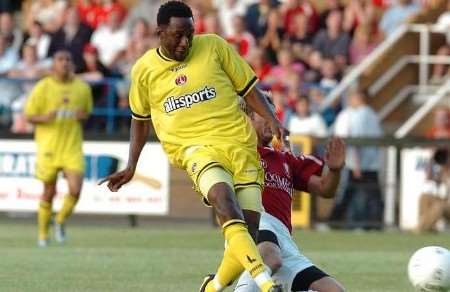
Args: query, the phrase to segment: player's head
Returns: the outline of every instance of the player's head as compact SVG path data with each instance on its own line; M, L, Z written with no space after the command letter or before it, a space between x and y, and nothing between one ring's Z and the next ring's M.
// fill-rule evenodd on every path
M160 6L157 16L157 32L159 36L161 45L165 54L167 54L169 58L179 61L183 61L188 55L193 40L194 28L193 16L192 11L188 5L180 1L169 1Z
M249 107L244 105L244 110L250 118L250 119L255 130L258 138L258 145L265 146L269 145L273 138L273 133L269 124L265 119L255 112ZM275 106L269 94L264 94L268 104L269 104L271 108L275 113Z
M73 70L73 64L72 57L69 51L65 50L58 50L53 56L53 71L56 76L64 79L68 77L72 74Z

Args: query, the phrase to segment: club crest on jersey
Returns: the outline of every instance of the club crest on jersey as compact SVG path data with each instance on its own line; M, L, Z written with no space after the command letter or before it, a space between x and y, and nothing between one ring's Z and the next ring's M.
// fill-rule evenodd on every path
M183 74L183 75L176 76L178 77L175 80L175 84L179 86L184 85L187 81L187 76Z
M164 104L165 113L169 113L183 108L191 108L193 105L213 99L216 97L216 88L212 87L205 86L204 88L198 91L180 96L176 97L172 96L167 98Z

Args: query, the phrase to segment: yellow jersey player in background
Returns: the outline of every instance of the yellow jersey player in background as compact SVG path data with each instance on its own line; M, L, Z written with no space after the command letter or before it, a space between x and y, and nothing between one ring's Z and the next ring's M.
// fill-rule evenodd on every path
M82 121L86 120L92 110L92 95L89 85L74 76L72 59L69 51L57 51L53 58L53 74L39 81L36 85L28 99L25 109L25 114L28 121L35 125L35 139L37 146L36 177L44 183L44 190L40 202L38 212L38 226L39 230L38 245L45 248L49 243L49 229L52 213L52 202L56 192L56 180L59 171L63 171L68 183L69 192L65 197L63 205L55 219L55 240L63 244L66 238L64 226L65 221L72 212L79 198L83 180L84 170L84 158L82 150Z
M157 135L172 164L185 169L205 201L213 207L221 224L226 243L223 259L216 274L207 276L199 289L206 292L221 291L245 270L249 271L262 291L282 291L280 285L275 285L259 254L250 232L255 236L259 226L259 213L262 209L261 194L263 175L256 148L257 142L256 135L251 125L239 106L240 95L254 110L267 120L277 137L281 139L284 135L284 129L271 110L263 95L255 86L258 80L250 67L230 45L216 35L194 35L194 21L190 7L180 1L170 1L160 6L157 18L158 32L161 46L148 52L137 61L132 70L132 83L129 97L132 114L130 154L126 169L105 178L101 183L107 181L110 191L116 191L133 177L139 156L148 136L151 118Z

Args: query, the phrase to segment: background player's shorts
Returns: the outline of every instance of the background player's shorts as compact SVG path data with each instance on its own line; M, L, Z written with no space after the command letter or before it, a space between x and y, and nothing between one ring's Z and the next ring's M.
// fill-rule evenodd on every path
M63 158L55 159L52 153L38 153L36 163L36 177L40 180L46 183L53 182L56 180L58 172L62 170L67 171L83 174L85 169L85 163L83 153L80 152L67 155Z
M306 257L302 255L286 226L276 218L271 215L266 213L261 213L260 226L259 225L260 232L263 230L268 230L275 234L281 251L282 259L282 265L278 272L273 277L275 281L286 284L287 291L291 291L292 284L297 274L302 271L313 266L312 262Z
M182 161L182 165L192 180L197 191L199 191L199 177L207 170L213 167L221 167L231 175L235 191L239 191L239 189L249 187L256 187L262 190L263 182L263 170L260 164L259 155L255 148L246 148L240 145L225 144L227 145L201 146L192 146L185 150ZM206 197L207 194L202 195Z

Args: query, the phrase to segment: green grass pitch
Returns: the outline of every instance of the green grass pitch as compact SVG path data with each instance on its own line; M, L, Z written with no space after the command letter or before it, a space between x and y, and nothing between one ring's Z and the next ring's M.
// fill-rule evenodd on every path
M29 224L1 223L0 228L0 292L17 291L84 291L103 291L196 292L204 275L215 270L221 258L223 243L219 230L205 225L184 225L164 224L146 225L134 229L124 226L94 226L74 224L68 228L70 241L64 246L53 245L45 249L40 249L35 246L36 226ZM391 233L320 232L295 230L295 238L300 242L304 252L319 266L342 282L349 292L408 292L412 291L407 278L406 270L409 257L418 248L429 245L438 245L450 248L450 238L449 234L416 236L397 232Z

